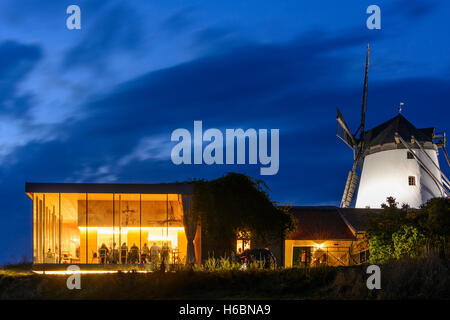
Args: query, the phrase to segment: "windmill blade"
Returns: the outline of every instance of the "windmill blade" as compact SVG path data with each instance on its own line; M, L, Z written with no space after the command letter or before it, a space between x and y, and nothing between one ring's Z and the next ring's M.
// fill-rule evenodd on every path
M356 171L359 158L356 158L353 164L352 168L349 172L346 183L344 191L341 202L341 207L345 208L349 207L352 201L355 190L359 180L359 176Z
M362 103L361 118L361 122L360 126L358 130L360 131L360 139L362 142L364 138L365 116L366 111L367 107L367 100L368 80L368 71L369 63L370 47L368 44L367 49L366 61L365 70L365 75L363 93Z
M443 194L446 198L450 196L450 185L449 185L444 181L437 178L424 162L419 158L405 141L398 133L399 132L395 132L395 136L403 145L408 151L410 151L413 156L419 164L425 171L433 180L439 189L441 189Z
M352 134L351 133L339 109L337 109L337 115L336 119L338 123L336 135L348 145L351 149L355 148L357 144L356 140Z
M447 161L447 163L450 167L450 162L448 154L446 150L445 146L443 146L442 149L444 153L445 157Z
M428 154L424 149L418 140L413 136L411 136L412 142L413 140L415 144L419 146L419 147L422 152L430 162L431 163L433 164L434 168L438 170L442 177L444 181L442 182L446 183L450 188L450 181L440 168Z

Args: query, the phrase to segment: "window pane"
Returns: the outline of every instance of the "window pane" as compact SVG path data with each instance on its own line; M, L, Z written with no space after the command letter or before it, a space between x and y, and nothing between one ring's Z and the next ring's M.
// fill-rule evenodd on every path
M181 263L185 261L187 245L186 236L184 230L181 200L177 194L142 194L142 236L141 241L144 255L149 248L149 258L147 254L145 262L160 262L163 258L168 263Z
M118 203L118 208L116 208L118 214L119 230L118 234L121 245L120 250L120 262L124 264L132 264L139 263L140 251L140 209L140 194L115 194L116 200Z
M50 263L54 264L59 262L59 194L50 193L42 194L37 193L33 195L33 259L34 263Z
M86 193L61 193L61 263L86 263L86 248L87 244L86 237Z
M46 263L53 264L59 262L59 193L47 193L43 195L43 200L44 207L43 211L44 219L43 217L44 230L43 234L44 240L44 250L45 254L44 261Z
M34 216L34 263L43 263L44 252L43 245L43 216L42 212L43 204L43 194L39 194L35 193L34 196L33 206Z
M113 205L113 194L91 194L88 194L87 210L88 214L88 255L89 259L88 263L99 263L104 264L113 262Z

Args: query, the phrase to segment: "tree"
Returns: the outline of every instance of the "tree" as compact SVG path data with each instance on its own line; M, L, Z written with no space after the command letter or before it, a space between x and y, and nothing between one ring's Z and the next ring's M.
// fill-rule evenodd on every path
M440 250L441 254L446 252L448 247L450 232L450 200L443 198L435 198L430 200L419 209L412 209L405 205L400 208L394 198L389 197L386 204L382 205L383 209L381 213L377 214L370 214L368 218L368 235L370 246L370 257L369 261L372 263L383 263L393 258L398 259L408 256L413 257L418 255L419 251L427 245L432 248L436 248Z
M368 226L367 230L370 247L370 252L369 263L385 263L394 258L396 250L393 240L393 236L407 221L407 217L409 208L405 205L399 208L395 198L391 197L388 197L382 206L383 210L379 213L373 214L369 214L367 218L368 222Z
M267 192L268 188L264 182L239 173L229 173L222 177L211 181L201 180L194 181L194 196L193 211L200 219L202 226L202 235L205 239L204 243L207 254L213 254L217 257L227 255L235 250L237 233L246 232L265 240L278 239L284 239L295 227L295 221L291 215L271 201Z
M450 237L450 199L442 198L435 198L430 200L421 208L426 214L426 221L423 223L428 233L429 237L428 241L431 246L436 247L441 251L441 254L445 254L449 247Z
M427 212L427 217L426 226L430 232L436 235L447 237L450 235L450 199L442 198L435 198L430 200L421 208Z
M394 249L393 256L398 259L405 257L413 257L417 256L419 248L422 248L425 243L425 238L424 233L420 232L418 228L410 225L402 225L399 230L395 232L392 236L393 247Z
M369 238L370 251L369 262L373 264L381 263L385 263L392 259L394 250L392 243L392 239L383 236L375 235L371 235Z

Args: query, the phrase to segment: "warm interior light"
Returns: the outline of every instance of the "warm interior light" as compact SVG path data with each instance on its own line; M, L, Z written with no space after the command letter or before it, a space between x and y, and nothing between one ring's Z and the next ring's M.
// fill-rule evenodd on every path
M150 247L152 242L156 242L159 246L163 244L159 242L169 242L169 246L173 248L178 248L178 231L184 231L184 227L141 227L143 228L135 227L121 227L119 231L119 227L111 228L113 227L88 227L88 232L93 231L97 233L98 235L97 241L99 246L102 243L108 243L112 238L113 233L117 236L120 232L123 238L126 239L129 232L138 231L145 232L149 233L146 238ZM86 227L79 226L79 231L86 232Z
M121 229L122 233L124 233L128 230L132 230L137 231L141 230L150 231L156 229L160 230L161 228L166 229L166 227L141 227L143 228L135 227L122 227ZM100 233L111 234L113 233L113 228L109 227L88 227L87 229L90 230L96 230ZM184 230L184 227L168 227L169 230ZM114 233L119 233L119 227L115 227L114 229ZM79 230L85 231L86 227L78 226Z
M65 270L55 271L37 271L33 270L32 272L37 274L54 275L61 275L82 274L104 274L117 273L120 271L118 270L91 270L69 271ZM142 270L123 270L119 272L126 273L132 272L143 273L147 273L152 272L154 271Z

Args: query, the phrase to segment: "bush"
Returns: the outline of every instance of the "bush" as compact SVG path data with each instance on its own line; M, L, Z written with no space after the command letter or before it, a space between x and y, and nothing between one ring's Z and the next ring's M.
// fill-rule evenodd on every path
M209 264L212 270L196 270L197 267L189 267L173 272L98 274L84 274L81 279L81 290L68 290L66 286L67 275L50 275L24 274L0 269L0 299L157 299L364 299L415 299L419 298L438 299L450 299L450 261L440 258L438 254L432 253L419 258L404 258L381 265L381 290L369 290L366 285L367 275L366 266L299 268L277 269L273 270L250 268L245 271L233 270L231 262L221 262L217 259ZM231 267L231 270L220 269L220 264L225 268Z
M399 230L392 235L393 245L394 249L393 256L398 259L405 257L416 257L418 254L418 250L422 248L425 244L425 237L415 226L402 225Z
M372 264L385 263L389 261L393 258L394 247L390 238L381 237L377 235L369 236L370 253L368 261Z
M370 214L368 218L368 237L370 245L370 263L385 263L393 259L398 259L406 257L414 257L419 256L428 248L436 249L445 255L448 247L450 228L450 200L438 198L430 200L419 209L410 209L406 204L399 208L394 198L389 197L386 204L383 205L383 211L379 214Z

